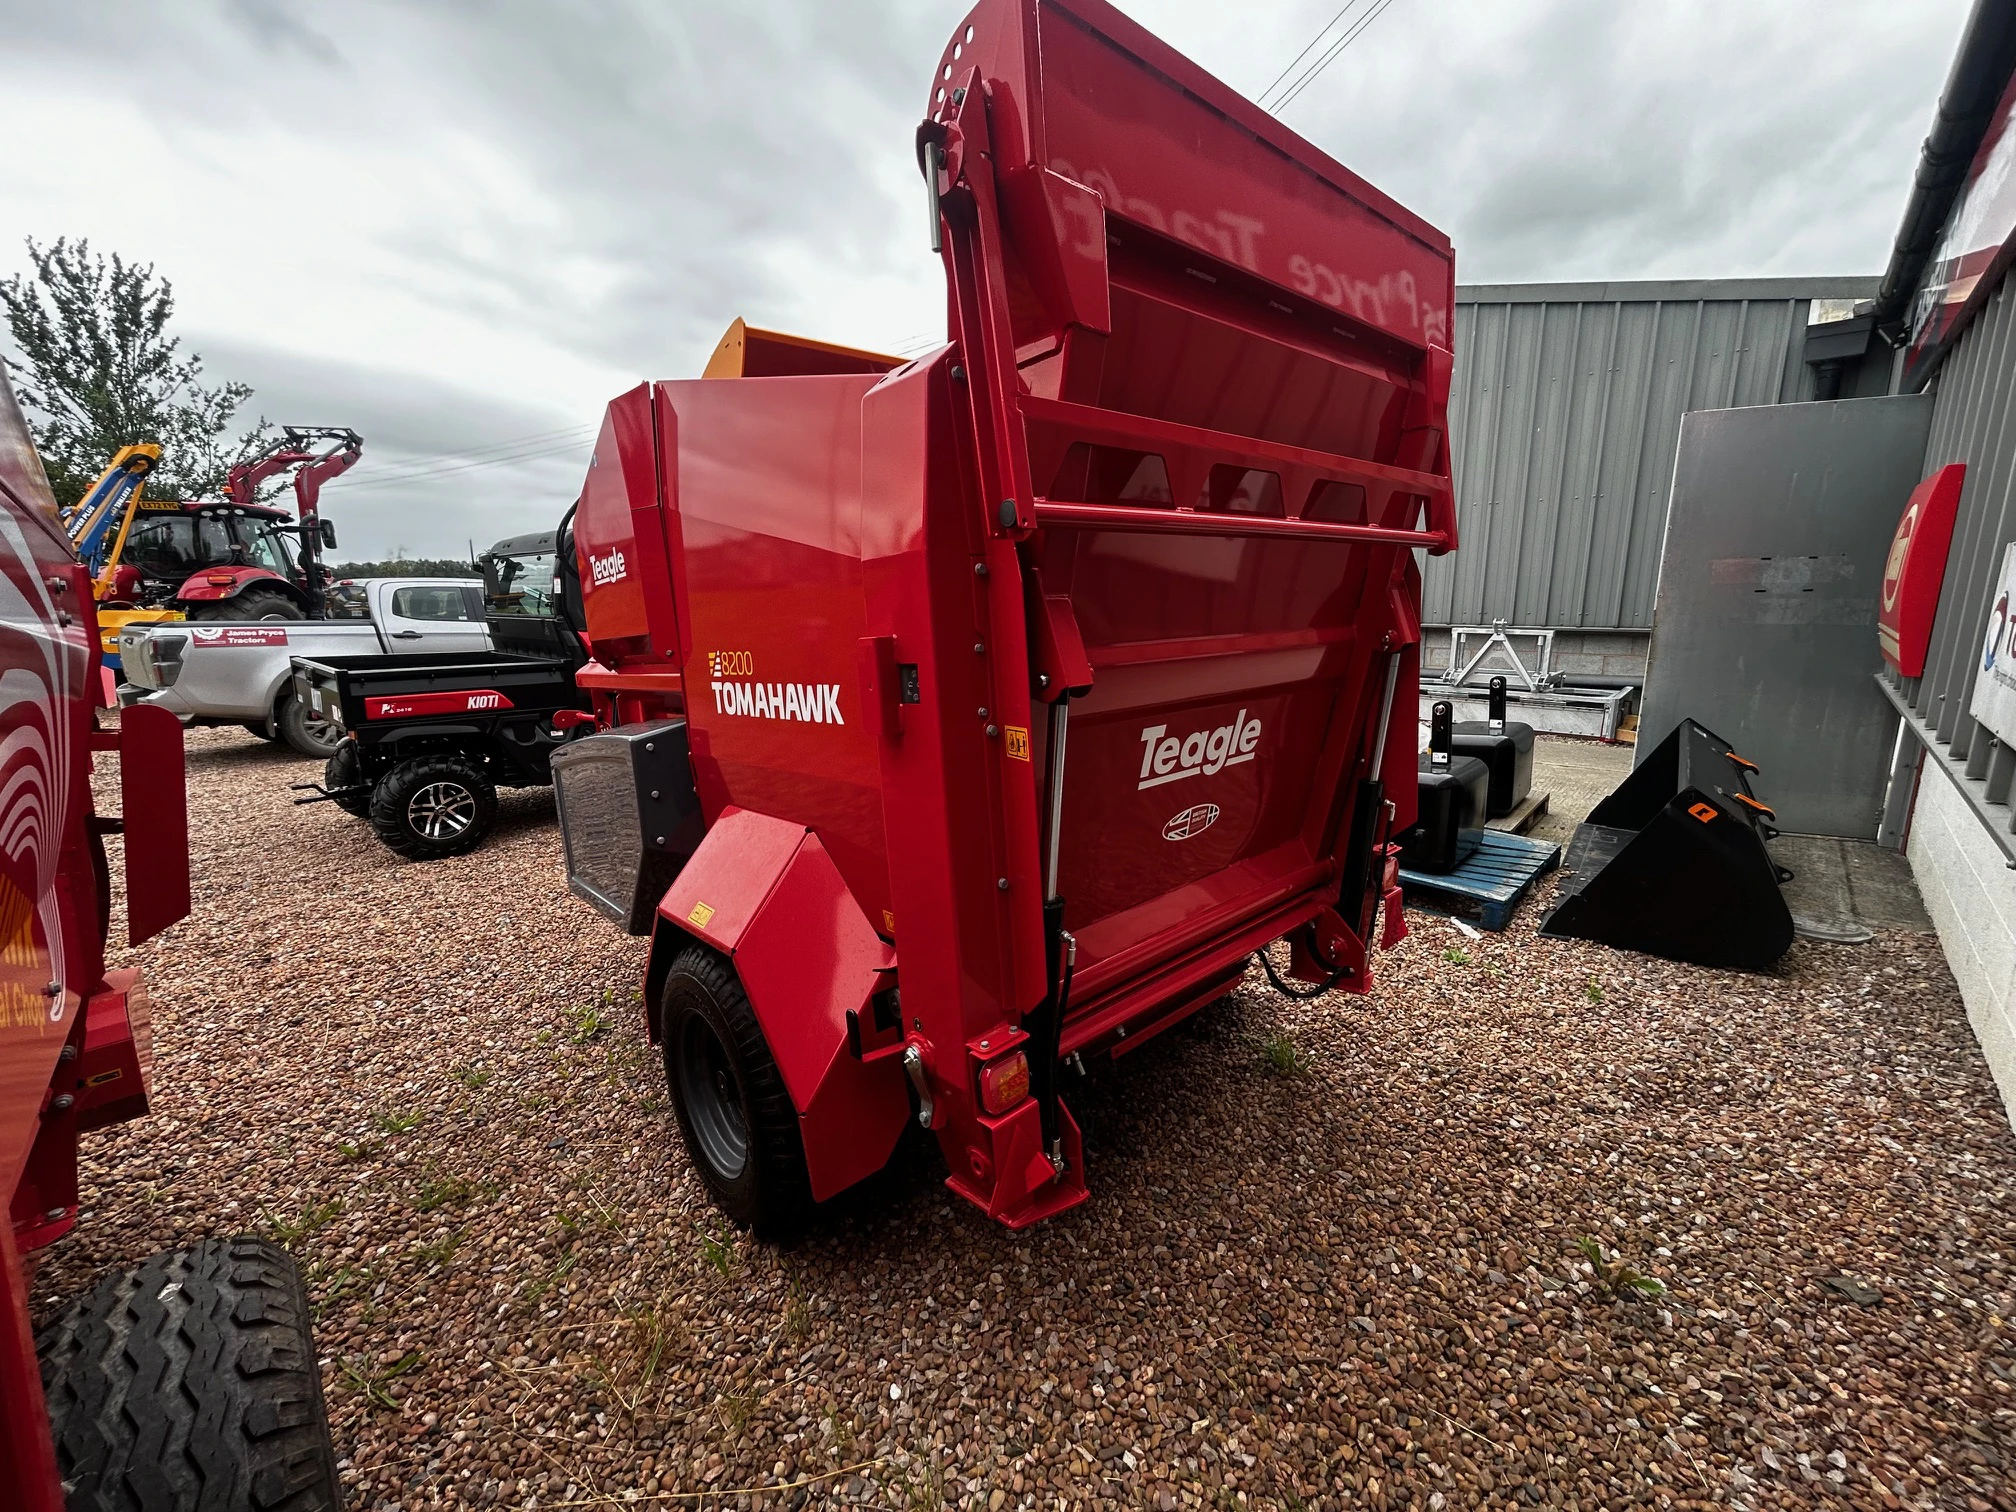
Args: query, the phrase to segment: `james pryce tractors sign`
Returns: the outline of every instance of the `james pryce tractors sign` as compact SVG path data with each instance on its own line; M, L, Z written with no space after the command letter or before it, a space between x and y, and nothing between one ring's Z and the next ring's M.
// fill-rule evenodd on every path
M2006 743L2016 742L2016 544L2011 544L2006 550L2001 571L1991 593L1989 614L1982 650L1982 660L1971 705L1972 716Z

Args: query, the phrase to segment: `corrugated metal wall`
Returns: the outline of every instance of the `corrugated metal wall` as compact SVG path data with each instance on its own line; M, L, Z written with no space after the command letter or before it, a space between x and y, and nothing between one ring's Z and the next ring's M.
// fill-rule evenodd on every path
M1940 740L1950 742L1953 759L1966 761L1968 777L1981 777L1988 760L1990 739L1978 739L1969 709L1993 582L2008 543L2016 537L2016 374L2016 297L2007 278L1956 343L1937 374L1934 416L1924 472L1958 460L1968 468L1924 675L1902 685L1904 696Z
M1425 565L1424 620L1430 624L1486 624L1497 618L1528 627L1649 630L1681 416L1687 411L1785 402L1811 396L1811 372L1801 359L1810 301L1873 297L1877 279L1836 278L1459 287L1451 419L1461 549Z

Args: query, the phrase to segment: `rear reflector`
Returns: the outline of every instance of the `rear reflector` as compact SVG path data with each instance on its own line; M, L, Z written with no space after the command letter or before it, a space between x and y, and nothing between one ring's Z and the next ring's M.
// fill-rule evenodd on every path
M998 1116L1007 1112L1030 1094L1030 1069L1025 1055L1020 1051L984 1065L979 1074L980 1102L989 1115Z

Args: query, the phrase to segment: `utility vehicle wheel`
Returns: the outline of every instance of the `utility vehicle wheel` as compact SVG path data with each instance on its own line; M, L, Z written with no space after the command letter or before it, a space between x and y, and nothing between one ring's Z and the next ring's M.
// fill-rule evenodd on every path
M316 713L299 699L290 695L281 701L274 721L280 737L300 755L316 759L327 759L345 742L342 729Z
M765 1238L785 1238L803 1226L813 1207L803 1145L795 1109L748 999L730 963L712 951L691 946L670 967L661 1004L661 1034L671 1095L688 1155L718 1203L733 1221Z
M45 1328L37 1340L57 1459L70 1512L192 1512L213 1508L268 1512L340 1512L342 1504L302 1281L289 1254L264 1239L245 1236L210 1240L108 1277Z
M361 786L363 782L361 758L354 743L346 740L339 742L337 748L324 765L323 787L337 789ZM367 791L333 797L333 801L345 812L359 818L370 819L372 795Z
M191 605L187 612L188 619L198 621L252 621L301 620L305 617L299 605L283 593L271 590L250 589L232 598Z
M417 860L445 858L467 852L481 842L494 823L497 806L496 788L475 762L461 756L439 755L413 758L393 768L377 784L371 796L369 817L379 838L396 853Z

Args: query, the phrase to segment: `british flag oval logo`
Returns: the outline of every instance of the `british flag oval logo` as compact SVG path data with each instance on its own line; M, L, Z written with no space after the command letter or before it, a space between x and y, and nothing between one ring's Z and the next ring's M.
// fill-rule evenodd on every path
M1201 803L1192 806L1171 817L1165 824L1162 832L1165 840L1178 841L1193 837L1213 825L1219 817L1220 809L1217 804Z

